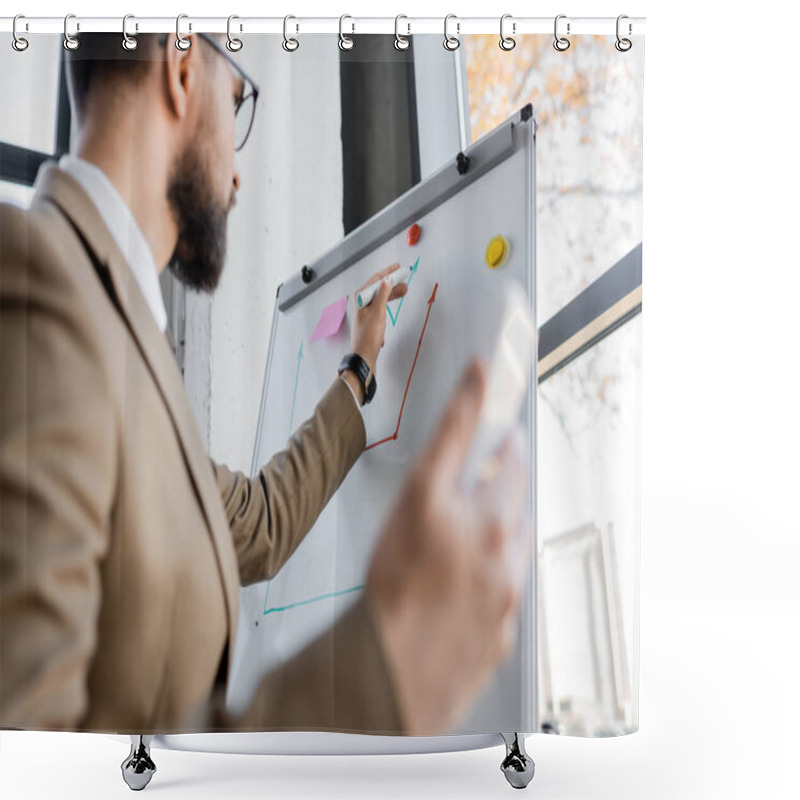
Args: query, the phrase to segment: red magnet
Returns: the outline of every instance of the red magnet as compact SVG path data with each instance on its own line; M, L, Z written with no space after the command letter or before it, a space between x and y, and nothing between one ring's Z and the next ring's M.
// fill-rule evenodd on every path
M421 233L421 229L418 224L414 224L408 229L407 236L407 242L410 247L416 245L419 240Z

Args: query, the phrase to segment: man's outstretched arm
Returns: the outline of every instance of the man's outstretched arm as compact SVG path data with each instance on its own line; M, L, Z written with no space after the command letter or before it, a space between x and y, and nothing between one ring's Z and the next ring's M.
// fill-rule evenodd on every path
M291 436L285 449L276 454L251 478L222 464L212 463L234 542L242 586L274 577L299 545L364 449L366 436L363 420L350 389L342 377L336 377L318 403L313 414Z
M294 552L364 449L366 434L359 407L363 394L359 381L352 373L346 371L336 378L318 403L312 416L293 433L285 449L273 456L253 479L212 461L236 550L241 583L245 585L272 578ZM393 287L384 277L400 265L394 264L372 276L362 288L382 281L372 303L353 312L351 334L351 350L365 360L371 371L375 372L380 351L384 344L387 302L403 296L409 290L405 282Z

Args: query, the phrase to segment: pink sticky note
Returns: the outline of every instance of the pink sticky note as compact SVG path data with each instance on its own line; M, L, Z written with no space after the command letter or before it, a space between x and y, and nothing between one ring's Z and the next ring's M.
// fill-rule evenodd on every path
M346 296L325 308L322 312L321 316L311 337L311 343L322 338L327 338L338 333L346 314Z

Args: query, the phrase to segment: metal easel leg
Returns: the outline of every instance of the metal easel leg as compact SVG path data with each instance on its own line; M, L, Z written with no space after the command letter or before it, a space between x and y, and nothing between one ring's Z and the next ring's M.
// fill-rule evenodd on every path
M129 755L123 762L121 766L123 779L132 790L138 791L144 789L149 783L157 768L150 756L150 745L154 735L131 735L131 750Z
M523 737L516 733L506 734L502 734L505 741L507 754L501 765L501 769L510 785L515 788L522 789L526 787L534 777L535 769L535 764L525 751Z

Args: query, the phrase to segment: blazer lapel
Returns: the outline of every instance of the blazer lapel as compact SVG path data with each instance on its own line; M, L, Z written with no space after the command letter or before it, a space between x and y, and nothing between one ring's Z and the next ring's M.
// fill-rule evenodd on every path
M208 524L225 590L229 622L229 643L236 629L238 610L238 568L223 507L208 455L203 446L178 368L166 337L159 329L127 263L91 200L76 180L53 162L47 162L41 168L36 179L34 202L45 198L55 203L80 231L85 241L108 271L108 275L119 300L120 310L156 382L173 421L196 492ZM230 671L233 648L228 646L228 667Z

